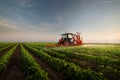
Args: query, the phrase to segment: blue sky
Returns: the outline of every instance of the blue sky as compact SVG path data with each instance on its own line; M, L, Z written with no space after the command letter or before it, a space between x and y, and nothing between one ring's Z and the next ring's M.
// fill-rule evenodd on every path
M81 32L84 40L84 42L120 42L120 0L0 0L0 41L56 41L60 38L60 34L66 32L73 32L73 33L77 32Z

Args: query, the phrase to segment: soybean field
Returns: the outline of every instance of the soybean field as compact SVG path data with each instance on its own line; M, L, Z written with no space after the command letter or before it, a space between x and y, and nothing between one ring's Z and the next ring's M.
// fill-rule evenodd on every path
M86 44L78 46L72 46L46 47L47 44L51 45L55 43L47 42L24 42L20 43L16 42L0 42L0 80L120 80L120 44Z

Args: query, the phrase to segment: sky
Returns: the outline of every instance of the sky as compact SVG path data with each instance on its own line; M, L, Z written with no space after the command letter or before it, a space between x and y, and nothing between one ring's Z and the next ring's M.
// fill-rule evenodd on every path
M71 32L73 33L80 32L84 42L95 42L116 43L120 43L120 0L0 0L0 41L53 41L57 42L60 37L61 37L60 34L67 32Z

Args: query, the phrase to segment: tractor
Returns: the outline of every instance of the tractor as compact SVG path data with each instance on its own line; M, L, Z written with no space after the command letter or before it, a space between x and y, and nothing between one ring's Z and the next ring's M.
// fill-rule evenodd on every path
M82 37L80 37L80 33L77 32L76 34L71 33L67 33L61 34L61 38L59 40L57 44L54 44L46 45L46 47L50 47L59 46L70 46L83 45Z
M83 44L82 37L80 37L80 33L77 32L76 34L71 33L67 33L61 34L61 39L58 40L60 41L56 44L59 46L60 45L63 46L61 45L65 46L68 46L81 45Z

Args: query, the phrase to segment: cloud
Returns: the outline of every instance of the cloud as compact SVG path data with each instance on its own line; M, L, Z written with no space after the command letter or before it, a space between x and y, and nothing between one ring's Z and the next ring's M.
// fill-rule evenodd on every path
M24 24L16 22L15 20L11 20L10 18L1 18L0 21L0 33L8 33L21 32L32 32L36 30L34 29L35 27L27 23L25 24L26 23L22 23Z
M58 24L51 24L47 22L45 22L41 23L40 25L38 25L36 29L44 32L52 32L56 30L56 29L60 27L60 25Z
M112 0L103 0L102 2L102 0L96 3L101 4L105 4L113 2Z
M33 7L32 2L34 1L32 0L17 0L16 2L12 1L17 5L23 7Z
M9 28L16 29L18 27L9 20L3 19L1 20L0 21L0 26L6 27Z
M58 21L63 23L65 21L59 16L57 17Z

